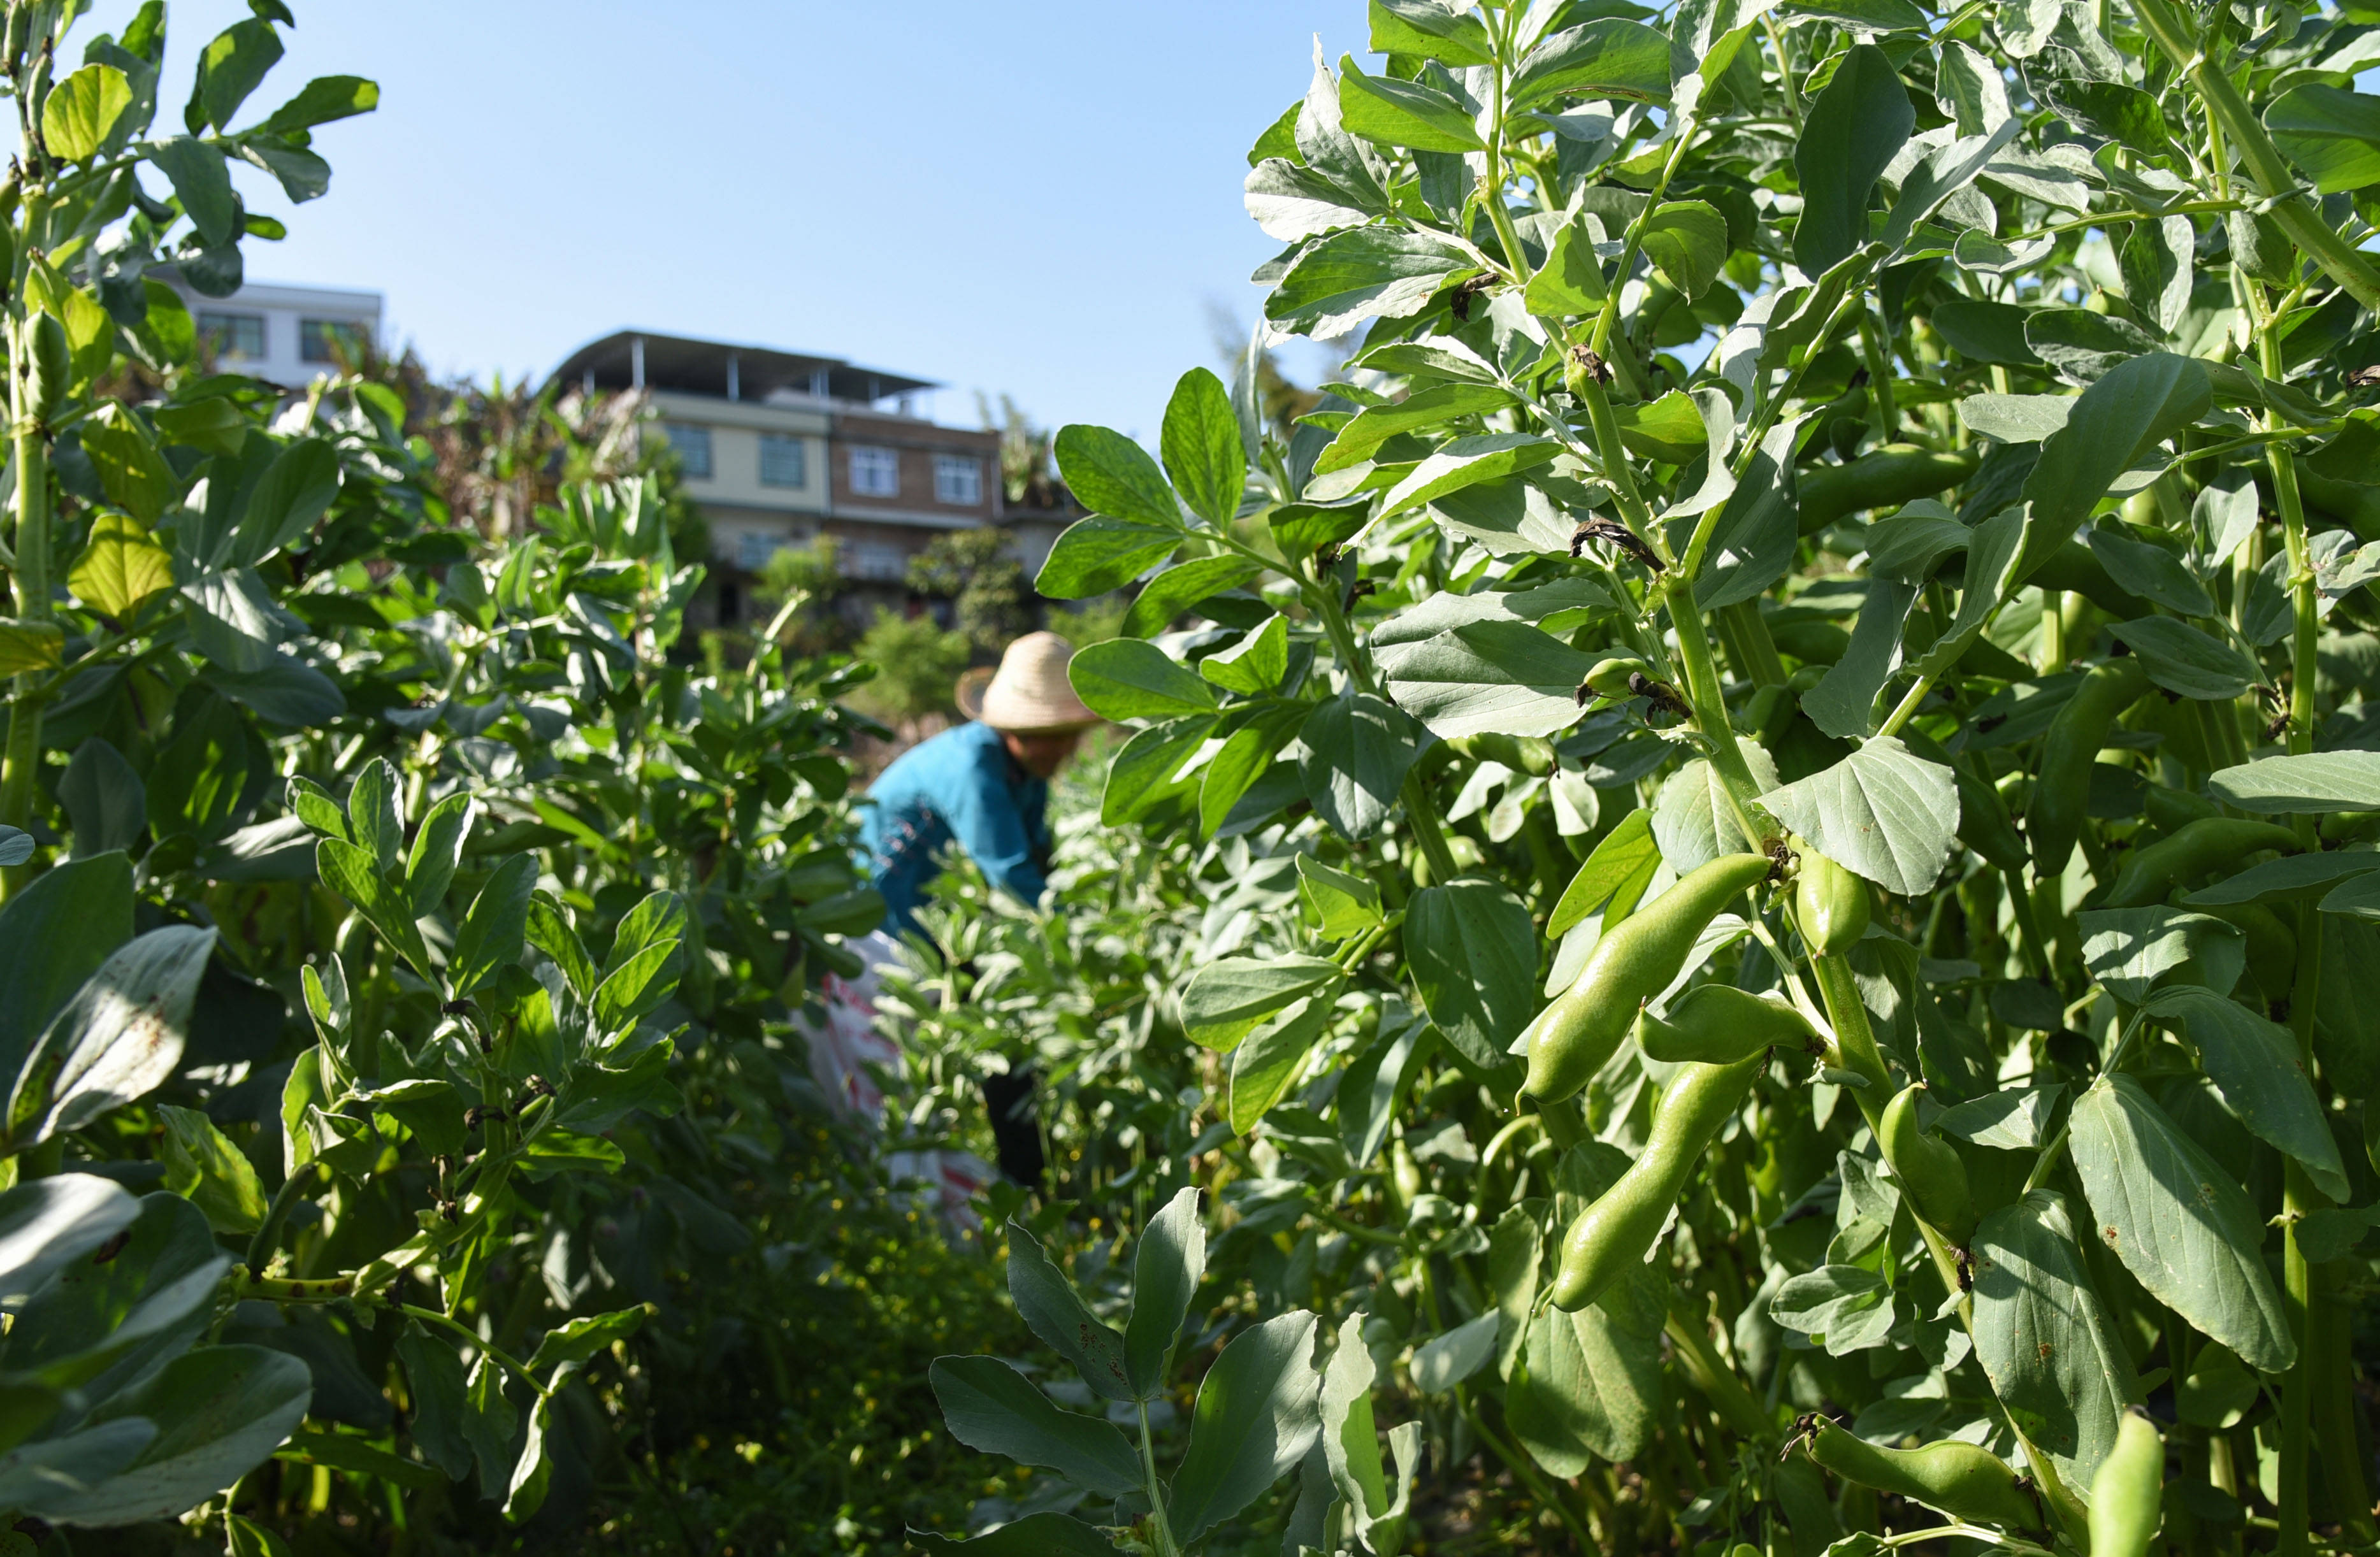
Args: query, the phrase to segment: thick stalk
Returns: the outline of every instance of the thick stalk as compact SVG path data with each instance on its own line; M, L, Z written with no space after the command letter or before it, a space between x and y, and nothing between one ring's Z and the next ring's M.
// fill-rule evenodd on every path
M2192 85L2211 118L2238 154L2249 180L2272 204L2269 213L2297 247L2366 308L2380 309L2380 272L2325 222L2319 211L2297 190L2301 183L2262 123L2217 63L2202 51L2183 18L2164 0L2132 0L2133 8L2144 30Z
M48 622L53 617L48 453L44 434L38 422L20 416L13 430L14 457L17 475L14 587L17 614L26 622ZM39 673L18 675L0 778L0 822L23 830L30 820L41 754L41 728L46 698L38 692ZM11 895L26 882L28 866L17 866L0 874L0 899Z
M1867 1085L1849 1089L1872 1132L1877 1130L1883 1108L1890 1096L1890 1080L1852 974L1843 956L1812 956L1810 960L1836 1039L1836 1062L1842 1068L1864 1079Z
M1725 782L1739 827L1752 849L1762 850L1767 832L1755 821L1753 809L1760 789L1740 747L1724 702L1705 623L1695 605L1691 581L1682 575L1672 574L1667 594L1679 644L1679 657L1687 680L1686 693L1696 724L1710 745L1712 764Z

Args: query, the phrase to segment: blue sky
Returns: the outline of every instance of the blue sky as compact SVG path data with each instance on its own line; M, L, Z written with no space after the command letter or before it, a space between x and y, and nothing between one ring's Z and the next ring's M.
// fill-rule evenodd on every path
M317 144L337 170L328 197L294 211L261 175L242 180L249 206L289 223L285 243L246 245L251 277L382 290L391 330L441 372L541 376L579 343L626 325L828 353L948 383L930 406L939 419L974 425L974 391L1010 392L1040 422L1098 421L1153 441L1171 384L1189 366L1215 363L1210 302L1251 321L1258 293L1245 279L1273 249L1239 206L1246 147L1308 82L1314 34L1336 55L1364 49L1363 0L1203 0L1171 6L1038 0L1026 6L932 0L871 5L751 0L289 0L299 23L259 99L285 97L313 74L365 74L383 87L377 114L324 128ZM197 49L249 9L242 0L174 0L165 97L176 120ZM82 29L119 29L134 0L102 0ZM1311 379L1313 355L1287 363Z

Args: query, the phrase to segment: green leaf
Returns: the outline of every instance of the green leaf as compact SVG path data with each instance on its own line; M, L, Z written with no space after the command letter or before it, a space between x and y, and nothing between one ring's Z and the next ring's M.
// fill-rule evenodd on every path
M2230 991L2245 965L2245 935L2235 926L2208 915L2162 907L2086 911L2076 916L2084 939L2083 959L2094 978L2119 999L2136 1006L2145 1001L2154 988L2166 980L2202 984L2219 995Z
M146 825L145 789L136 770L112 744L95 736L81 742L58 782L59 800L68 814L78 860L131 848Z
M1289 956L1268 960L1236 956L1203 963L1194 972L1181 995L1182 1021L1191 1041L1220 1052L1229 1052L1261 1023L1296 1000L1336 986L1344 976L1336 963L1314 957Z
M1409 1499L1415 1444L1399 1443L1401 1490L1392 1502L1383 1470L1370 1397L1378 1370L1362 1335L1363 1314L1349 1313L1325 1369L1318 1403L1324 1459L1332 1484L1369 1551L1396 1552ZM1405 1428L1390 1431L1393 1443Z
M1368 877L1340 871L1305 853L1296 855L1301 901L1324 940L1344 940L1381 923L1382 916L1380 887ZM2374 864L2380 864L2380 856L2374 856Z
M375 1478L414 1490L436 1486L441 1479L437 1469L377 1447L357 1435L300 1428L275 1454L275 1458L299 1465L329 1466L360 1478Z
M109 1179L79 1172L30 1180L0 1193L0 1296L16 1308L64 1267L115 1237L142 1214L142 1203Z
M6 1117L18 1121L37 1114L39 1119L19 1135L19 1143L31 1146L59 1132L75 1130L101 1115L147 1094L177 1069L200 979L216 943L214 929L171 923L134 938L108 958L53 1020L20 1076Z
M1166 1206L1148 1220L1141 1235L1135 1255L1132 1310L1123 1336L1126 1369L1135 1397L1145 1401L1162 1394L1173 1346L1206 1269L1206 1237L1199 1214L1200 1189L1192 1185L1177 1190Z
M227 130L233 115L282 55L282 46L274 30L266 20L250 18L234 24L212 40L201 52L193 96L186 115L186 126L194 137L210 125L218 131Z
M644 1307L635 1307L606 1313L572 1319L544 1334L527 1364L531 1371L542 1374L562 1364L583 1362L638 1331L649 1312Z
M247 134L287 135L326 123L374 111L379 104L380 90L373 80L350 76L317 77Z
M1203 747L1216 722L1211 716L1170 720L1138 731L1119 752L1110 766L1102 793L1100 821L1111 827L1129 823L1198 783L1195 775L1185 780L1179 777L1182 769Z
M62 663L65 642L64 631L54 622L0 618L0 675L13 675L55 669Z
M1081 700L1100 717L1115 720L1166 719L1211 712L1217 702L1207 682L1148 642L1122 637L1088 646L1075 655L1068 666L1069 679Z
M2210 393L2203 364L2168 353L2155 352L2122 362L2089 386L2073 404L2064 427L2047 438L2022 490L2031 504L2033 526L2019 570L2020 580L2033 572L2073 535L2116 480L2155 447L2197 419L2208 404Z
M1512 393L1496 385L1451 382L1415 390L1402 401L1365 408L1342 428L1314 464L1317 476L1361 465L1390 439L1404 432L1431 430L1457 417L1491 413L1516 404Z
M1282 1100L1318 1042L1329 1027L1336 1008L1329 1001L1309 997L1291 1005L1280 1017L1257 1031L1232 1052L1228 1117L1235 1135L1248 1137L1261 1118Z
M100 152L134 97L124 72L111 65L87 64L54 85L42 105L41 119L44 148L55 157L69 163L85 162Z
M1052 444L1062 477L1075 499L1094 513L1179 535L1182 525L1178 502L1157 463L1137 443L1109 428L1075 423L1061 429Z
M257 478L239 525L230 560L237 565L249 565L304 538L326 512L340 489L341 472L335 449L327 439L307 437L291 442Z
M211 247L229 245L239 235L239 203L234 192L222 150L211 143L177 136L155 144L149 151L149 157L165 175L201 240Z
M1402 785L1421 750L1421 734L1409 715L1375 695L1351 690L1319 706L1308 717L1300 737L1307 751L1300 765L1307 796L1318 816L1350 842L1360 842L1375 833L1399 801Z
M1199 777L1199 820L1202 832L1211 836L1220 831L1241 802L1273 767L1276 755L1294 739L1310 706L1298 702L1272 701L1256 710L1227 737L1220 747L1210 755ZM1294 798L1294 791L1283 792L1272 803L1273 807Z
M1889 58L1876 45L1863 42L1852 46L1809 109L1794 151L1794 166L1800 177L1804 207L1793 236L1793 258L1804 272L1815 276L1831 268L1869 240L1868 209L1878 177L1907 140L1914 125L1914 107Z
M2204 586L2174 552L2160 545L2133 538L2110 524L2094 525L2087 537L2091 552L2120 587L2183 616L2212 617L2216 607Z
M1126 635L1148 638L1166 630L1181 613L1218 594L1238 587L1257 573L1257 565L1232 554L1196 559L1169 568L1153 577L1135 597L1123 622Z
M469 794L458 792L439 803L425 815L418 830L407 867L407 886L415 917L426 917L441 907L460 860L462 850L475 817L476 803Z
M2151 1295L2262 1371L2284 1372L2295 1360L2297 1346L2260 1252L2265 1229L2240 1186L2205 1151L2172 1122L2131 1077L2119 1074L2096 1083L2074 1104L2070 1123L2072 1156L2095 1215L2097 1236Z
M2185 897L2181 901L2190 907L2211 907L2256 902L2302 901L2324 898L2335 886L2380 868L2380 852L2343 851L2288 856L2256 864Z
M2030 1440L2049 1454L2062 1478L2086 1485L2113 1445L2121 1416L2140 1395L2132 1364L2091 1280L2064 1199L2052 1191L2036 1190L1985 1216L1970 1245L1974 1261L1973 1306L1975 1353L2000 1401Z
M1645 223L1642 246L1649 260L1689 299L1699 297L1715 281L1729 254L1728 225L1717 210L1702 200L1669 201L1656 208Z
M1559 443L1525 433L1488 433L1458 437L1426 458L1390 490L1380 508L1379 517L1387 518L1478 483L1500 480L1551 462L1561 452Z
M1443 1394L1479 1370L1495 1356L1498 1333L1503 1316L1491 1310L1435 1337L1416 1348L1409 1369L1416 1388L1425 1394Z
M2380 811L2380 753L2344 750L2335 752L2267 757L2216 772L2208 781L2208 792L2218 801L2255 814L2317 814L2330 811Z
M1933 1121L1935 1129L1980 1145L2010 1150L2036 1150L2047 1137L2046 1124L2064 1088L2053 1082L2044 1086L2003 1089L1946 1109Z
M1696 585L1697 603L1709 611L1750 600L1763 593L1791 568L1800 535L1792 451L1799 439L1804 418L1798 416L1778 424L1765 437L1740 483L1726 496L1726 505L1715 525Z
M1763 805L1823 853L1896 895L1910 896L1931 890L1954 838L1960 813L1954 776L1949 768L1919 759L1894 738L1873 740L1833 766L1762 796Z
M1166 472L1190 509L1219 527L1229 525L1239 507L1247 470L1247 457L1236 412L1221 381L1210 370L1193 368L1179 380L1165 413L1160 445Z
M2109 631L2137 655L2153 682L2182 697L2218 702L2236 698L2262 680L2256 663L2232 641L2216 637L2171 617L2157 616L2115 624Z
M1506 113L1520 113L1557 97L1608 98L1644 103L1667 103L1671 84L1671 45L1668 36L1640 22L1609 16L1558 31L1541 40L1524 56L1507 92Z
M550 1486L552 1462L545 1442L551 1428L552 1395L540 1394L532 1406L528 1428L518 1457L510 1475L502 1512L507 1523L518 1523L531 1517L541 1507Z
M321 882L354 906L424 978L431 976L431 959L413 917L409 899L374 870L372 854L361 847L325 838L316 844L316 864ZM522 855L508 863L534 865L533 856Z
M1571 881L1548 918L1544 933L1548 940L1558 938L1590 916L1602 911L1610 924L1631 912L1658 869L1661 856L1653 838L1651 810L1641 808L1629 813L1597 846Z
M2031 312L2025 320L2025 339L2033 353L2070 382L2090 386L2128 361L2155 354L2158 338L2128 320L2076 308L2046 308Z
M1639 1335L1621 1326L1602 1305L1591 1305L1572 1314L1550 1307L1539 1310L1529 1326L1524 1354L1506 1386L1508 1421L1520 1443L1547 1472L1566 1479L1579 1476L1598 1457L1616 1462L1635 1458L1649 1439L1660 1397L1659 1337Z
M1250 696L1276 692L1286 676L1288 665L1288 634L1286 619L1276 613L1229 648L1205 657L1198 665L1201 678L1226 690Z
M1487 65L1493 59L1493 45L1476 7L1459 6L1445 0L1369 0L1369 47L1374 54L1418 55L1459 66Z
M1486 149L1470 113L1451 97L1422 82L1364 76L1352 55L1342 55L1339 88L1343 127L1349 133L1381 146L1461 154Z
M2017 366L2034 366L2041 360L2027 343L2024 332L2026 311L2011 304L1955 297L1936 305L1928 321L1952 347L1972 360ZM2055 397L1984 394L1973 396L1959 403L1961 418L1967 420L1970 404L1982 411L2002 401L2033 402ZM2058 419L2034 436L2045 436L2062 423L2066 401L2058 401ZM1979 426L1970 419L1970 428L1995 437L2003 436L1993 425Z
M2265 125L2282 151L2313 178L2315 188L2323 195L2356 189L2380 181L2380 104L2362 92L2318 83L2297 85L2270 104L2264 116Z
M1879 575L1869 580L1864 602L1855 620L1848 646L1800 701L1803 711L1821 732L1837 739L1865 740L1876 727L1874 709L1876 697L1900 664L1903 628L1921 591L1922 580L1903 582L1890 575L1892 556L1885 552L1890 520L1871 527L1870 566Z
M1140 1487L1140 1458L1120 1432L1097 1418L1061 1410L1020 1372L994 1357L938 1357L927 1372L952 1437L972 1449L1048 1467L1105 1498L1122 1498Z
M1491 732L1545 736L1576 722L1584 708L1578 691L1596 660L1543 631L1522 622L1490 620L1467 623L1398 651L1385 667L1394 702L1441 738Z
M2183 985L2160 990L2141 1008L2145 1014L2181 1031L2199 1056L2201 1065L2241 1125L2277 1149L2299 1160L2318 1189L2334 1202L2346 1203L2352 1192L2339 1153L2290 1032L2210 989Z
M1060 536L1035 579L1036 591L1052 599L1083 599L1120 588L1170 556L1181 544L1178 531L1126 521L1096 516L1076 522Z
M1334 337L1372 318L1407 318L1444 287L1480 272L1468 252L1429 235L1367 226L1331 234L1301 252L1265 302L1265 318L1294 332L1325 339Z
M1595 238L1581 221L1563 224L1555 235L1544 263L1531 278L1524 292L1525 308L1534 316L1556 320L1594 315L1602 305L1609 291L1594 247Z
M307 1363L287 1354L250 1345L200 1347L176 1358L144 1382L105 1402L94 1416L103 1424L147 1418L156 1433L127 1466L95 1486L51 1483L16 1506L23 1513L57 1524L119 1526L172 1518L225 1490L267 1457L303 1418L313 1389Z
M0 905L0 965L12 971L0 984L0 1077L16 1078L26 1056L59 1010L112 954L132 938L134 900L131 865L121 852L103 852L50 869Z
M1650 812L1654 835L1662 859L1676 875L1684 875L1723 855L1740 851L1742 832L1720 775L1708 760L1694 757L1663 781ZM1773 762L1755 742L1740 742L1756 785L1774 787L1778 777Z
M525 940L530 899L540 872L537 855L526 853L506 858L484 885L458 927L447 969L447 986L455 999L467 996L520 958Z
M905 1533L909 1543L928 1552L955 1557L1116 1557L1117 1550L1096 1527L1062 1514L1043 1512L1031 1514L965 1540L912 1527Z
M68 582L77 597L94 611L121 622L129 622L142 603L174 587L172 556L138 520L128 514L103 511L93 516L88 544L70 570Z
M252 1233L261 1223L269 1203L253 1166L205 1114L190 1109L163 1104L157 1112L167 1131L161 1156L165 1166L167 1188L190 1201L204 1214L210 1226L221 1234Z
M1202 1379L1193 1412L1190 1446L1169 1491L1167 1512L1174 1537L1185 1549L1247 1506L1305 1457L1318 1434L1319 1376L1310 1362L1317 1319L1313 1313L1297 1310L1256 1325L1236 1335Z
M1008 1224L1008 1285L1018 1311L1038 1336L1073 1364L1087 1384L1104 1398L1121 1401L1135 1400L1125 1363L1123 1336L1093 1315L1072 1285L1049 1260L1040 1244L1021 1224L1012 1219Z
M1292 244L1332 231L1364 226L1375 213L1370 199L1321 174L1278 155L1259 160L1244 179L1244 207L1264 233L1280 243Z
M1409 902L1403 939L1412 977L1434 1024L1465 1059L1481 1070L1492 1069L1505 1063L1507 1049L1536 1013L1536 944L1528 910L1509 889L1498 883L1468 880L1429 887L1415 893Z

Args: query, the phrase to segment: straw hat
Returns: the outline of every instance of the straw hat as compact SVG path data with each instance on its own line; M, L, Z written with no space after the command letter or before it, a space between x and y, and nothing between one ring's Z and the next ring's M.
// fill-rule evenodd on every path
M996 730L1020 734L1059 733L1085 729L1101 721L1074 693L1066 670L1074 649L1062 636L1045 631L1029 634L1008 646L996 672L971 671L962 677L955 692L960 712Z

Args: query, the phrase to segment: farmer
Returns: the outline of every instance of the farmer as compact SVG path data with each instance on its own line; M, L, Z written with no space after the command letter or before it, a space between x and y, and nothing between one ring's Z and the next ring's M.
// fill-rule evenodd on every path
M882 928L850 946L868 966L857 981L831 980L828 1027L813 1040L813 1068L843 1106L870 1119L880 1112L882 1097L868 1076L868 1064L897 1065L899 1051L874 1019L877 969L897 959L894 937L923 931L917 918L945 849L955 844L996 887L1030 907L1041 902L1051 840L1046 815L1048 780L1076 749L1082 731L1099 720L1074 694L1066 674L1072 646L1057 634L1039 631L1013 643L988 682L962 682L956 700L971 721L917 745L892 764L869 789L860 835L875 886L888 903ZM981 1082L1002 1172L1015 1182L1038 1185L1046 1167L1034 1107L1034 1073L1021 1064ZM989 1167L963 1153L919 1153L912 1176L939 1183L945 1221L964 1223L968 1201L990 1177Z
M1050 838L1046 816L1048 780L1075 752L1083 730L1099 720L1075 695L1066 676L1072 646L1053 633L1037 632L1013 642L987 685L961 687L959 704L971 721L913 747L889 766L870 788L861 832L876 887L887 901L886 931L895 935L920 929L916 915L941 867L936 856L955 842L994 886L1030 907L1042 898Z

